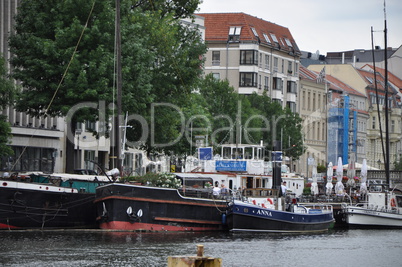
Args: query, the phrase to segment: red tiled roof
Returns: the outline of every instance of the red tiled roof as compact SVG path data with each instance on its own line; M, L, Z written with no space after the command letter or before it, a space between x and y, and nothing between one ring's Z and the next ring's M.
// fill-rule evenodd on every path
M317 73L308 69L302 65L300 65L299 70L299 75L301 80L313 80L311 81L317 80Z
M217 41L221 41L226 42L228 39L230 27L237 26L242 27L240 38L240 41L255 41L291 52L300 53L299 49L288 28L264 20L244 13L203 13L199 14L195 14L205 18L204 25L206 30L205 33L205 39L210 42ZM271 33L275 34L278 40L277 45L272 38ZM255 36L251 28L255 29L259 37ZM264 33L268 36L270 43L265 40ZM290 41L291 46L287 45L285 38Z
M388 81L396 86L401 90L402 88L402 80L390 72L388 70ZM385 69L377 67L376 66L376 71L380 73L381 73L381 75L385 76ZM362 69L366 66L373 70L374 72L374 66L369 64L365 64L362 68Z

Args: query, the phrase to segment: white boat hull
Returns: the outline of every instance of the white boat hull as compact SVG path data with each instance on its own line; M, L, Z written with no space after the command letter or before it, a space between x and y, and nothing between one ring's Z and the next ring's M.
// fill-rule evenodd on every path
M346 220L349 226L381 228L402 228L402 214L396 212L388 211L375 210L362 207L347 207L345 211L346 216Z

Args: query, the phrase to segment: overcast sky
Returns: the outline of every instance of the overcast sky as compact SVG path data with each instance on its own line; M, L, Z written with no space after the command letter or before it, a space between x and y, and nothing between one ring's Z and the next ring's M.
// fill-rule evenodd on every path
M200 13L242 12L288 28L296 42L301 50L315 53L318 49L323 56L328 52L334 52L358 49L371 49L371 26L374 30L374 44L384 48L384 0L204 0L200 7ZM388 47L397 48L402 45L402 0L386 0L386 13L388 33Z

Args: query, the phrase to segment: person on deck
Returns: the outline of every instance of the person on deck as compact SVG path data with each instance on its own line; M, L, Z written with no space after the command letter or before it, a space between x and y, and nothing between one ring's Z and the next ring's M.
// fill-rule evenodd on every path
M220 190L218 182L215 182L215 187L213 189L213 196L214 198L218 198L221 192L221 188Z
M223 183L221 185L220 194L223 198L224 197L228 196L228 190Z
M282 196L285 196L286 194L287 189L286 182L287 181L284 181L281 186L281 190Z

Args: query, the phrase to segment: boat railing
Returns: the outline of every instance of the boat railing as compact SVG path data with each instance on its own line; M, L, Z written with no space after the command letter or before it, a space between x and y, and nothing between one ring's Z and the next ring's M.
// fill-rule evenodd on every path
M333 206L328 204L320 203L318 204L313 204L301 205L297 205L297 208L302 208L306 213L319 212L324 212L333 213ZM299 211L300 213L300 210Z
M277 189L259 188L246 188L248 189L243 189L242 194L243 196L250 197L274 197L278 196L278 191Z

